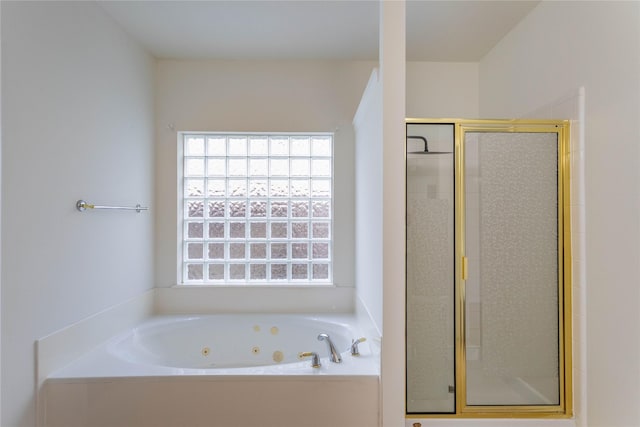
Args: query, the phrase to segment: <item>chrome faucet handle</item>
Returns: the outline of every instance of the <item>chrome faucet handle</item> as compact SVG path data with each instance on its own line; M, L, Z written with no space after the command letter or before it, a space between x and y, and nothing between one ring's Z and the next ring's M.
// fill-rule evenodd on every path
M298 358L302 360L303 359L309 357L313 358L312 359L312 365L310 365L314 368L318 368L321 366L319 357L317 353L313 352L302 352L298 354Z
M354 356L358 356L360 355L358 347L358 344L366 341L366 337L362 337L358 339L352 339L352 343L350 349L351 355Z

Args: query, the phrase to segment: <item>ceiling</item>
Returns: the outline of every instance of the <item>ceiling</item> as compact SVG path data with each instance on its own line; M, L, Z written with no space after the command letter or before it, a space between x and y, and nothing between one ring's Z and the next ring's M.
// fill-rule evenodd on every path
M99 1L100 5L131 35L156 57L176 59L318 59L375 60L378 56L378 41L379 5L377 0L272 0L148 1ZM451 0L447 1L411 0L407 2L407 59L417 61L478 61L536 5L539 1L473 1Z

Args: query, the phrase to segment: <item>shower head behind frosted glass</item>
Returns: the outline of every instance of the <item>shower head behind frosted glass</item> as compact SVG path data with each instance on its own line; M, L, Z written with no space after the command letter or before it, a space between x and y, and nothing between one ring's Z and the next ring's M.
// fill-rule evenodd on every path
M445 151L446 152L438 151L429 151L428 146L428 142L426 138L422 136L413 136L409 135L405 138L410 139L419 139L423 141L424 143L424 150L422 151L411 151L406 153L409 154L450 154L453 152L449 152Z

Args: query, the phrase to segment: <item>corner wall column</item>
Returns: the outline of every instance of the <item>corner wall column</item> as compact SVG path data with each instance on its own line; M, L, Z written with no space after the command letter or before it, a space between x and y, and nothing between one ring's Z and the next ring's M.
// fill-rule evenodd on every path
M380 80L382 84L383 178L383 312L381 364L381 418L383 427L398 427L405 423L405 296L405 244L404 235L405 225L404 166L405 112L405 72L406 64L405 39L405 15L406 5L404 0L380 0Z

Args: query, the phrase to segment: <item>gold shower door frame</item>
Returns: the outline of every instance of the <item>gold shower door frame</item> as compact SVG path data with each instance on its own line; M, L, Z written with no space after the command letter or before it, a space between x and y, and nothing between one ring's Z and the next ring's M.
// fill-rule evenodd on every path
M572 273L571 266L570 167L569 120L475 120L453 119L406 119L406 124L454 124L455 166L455 284L455 368L456 412L449 414L408 414L406 418L570 418L573 414L572 347L572 310L571 303ZM492 405L488 406L468 405L466 401L467 395L465 309L465 287L467 272L467 262L465 248L465 145L465 136L467 132L482 133L495 132L514 133L556 133L558 144L558 215L558 319L559 405Z

